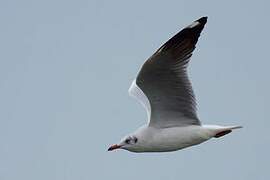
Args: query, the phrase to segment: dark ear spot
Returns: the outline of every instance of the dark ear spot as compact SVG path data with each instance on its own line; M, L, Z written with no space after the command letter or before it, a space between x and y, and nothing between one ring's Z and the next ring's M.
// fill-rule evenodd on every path
M135 136L134 138L134 142L137 143L138 140Z
M131 143L130 142L130 139L126 139L125 142L127 144Z

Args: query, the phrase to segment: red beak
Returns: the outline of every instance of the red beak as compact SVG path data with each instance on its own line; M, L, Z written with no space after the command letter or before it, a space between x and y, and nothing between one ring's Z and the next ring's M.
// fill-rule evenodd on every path
M110 146L108 150L109 151L116 150L114 149L118 149L122 146L115 144L111 146Z

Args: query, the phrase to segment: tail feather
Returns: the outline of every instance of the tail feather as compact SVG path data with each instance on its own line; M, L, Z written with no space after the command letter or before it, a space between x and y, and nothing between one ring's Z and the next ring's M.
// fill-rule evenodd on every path
M229 129L233 130L231 129L235 129L244 128L241 126L225 126L225 128Z
M243 127L241 126L227 126L223 128L222 127L221 131L219 131L213 136L216 138L222 137L223 136L232 132L233 129L238 129Z

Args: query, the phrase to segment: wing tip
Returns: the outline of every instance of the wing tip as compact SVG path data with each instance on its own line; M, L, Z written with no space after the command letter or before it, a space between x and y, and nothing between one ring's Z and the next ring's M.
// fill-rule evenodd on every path
M206 16L202 17L199 19L195 21L198 22L201 24L205 25L207 22L208 17Z
M188 26L187 27L187 28L192 29L201 29L201 31L207 22L208 17L207 16L203 16L205 17L200 17L202 18L198 19L192 23Z
M188 38L190 39L192 44L194 44L192 51L195 47L195 43L196 44L201 33L204 28L204 27L207 22L208 17L206 16L204 16L200 18L194 21L194 22L187 26L175 35L159 48L156 52L157 53L164 51L166 51L169 49L173 49L173 47L177 47L180 41L184 39L184 38ZM178 52L180 52L179 50Z

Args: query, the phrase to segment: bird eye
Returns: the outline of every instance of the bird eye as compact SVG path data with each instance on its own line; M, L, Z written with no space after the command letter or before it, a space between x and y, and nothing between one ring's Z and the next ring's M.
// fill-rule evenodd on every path
M130 139L126 139L125 142L125 143L129 144L130 143Z

